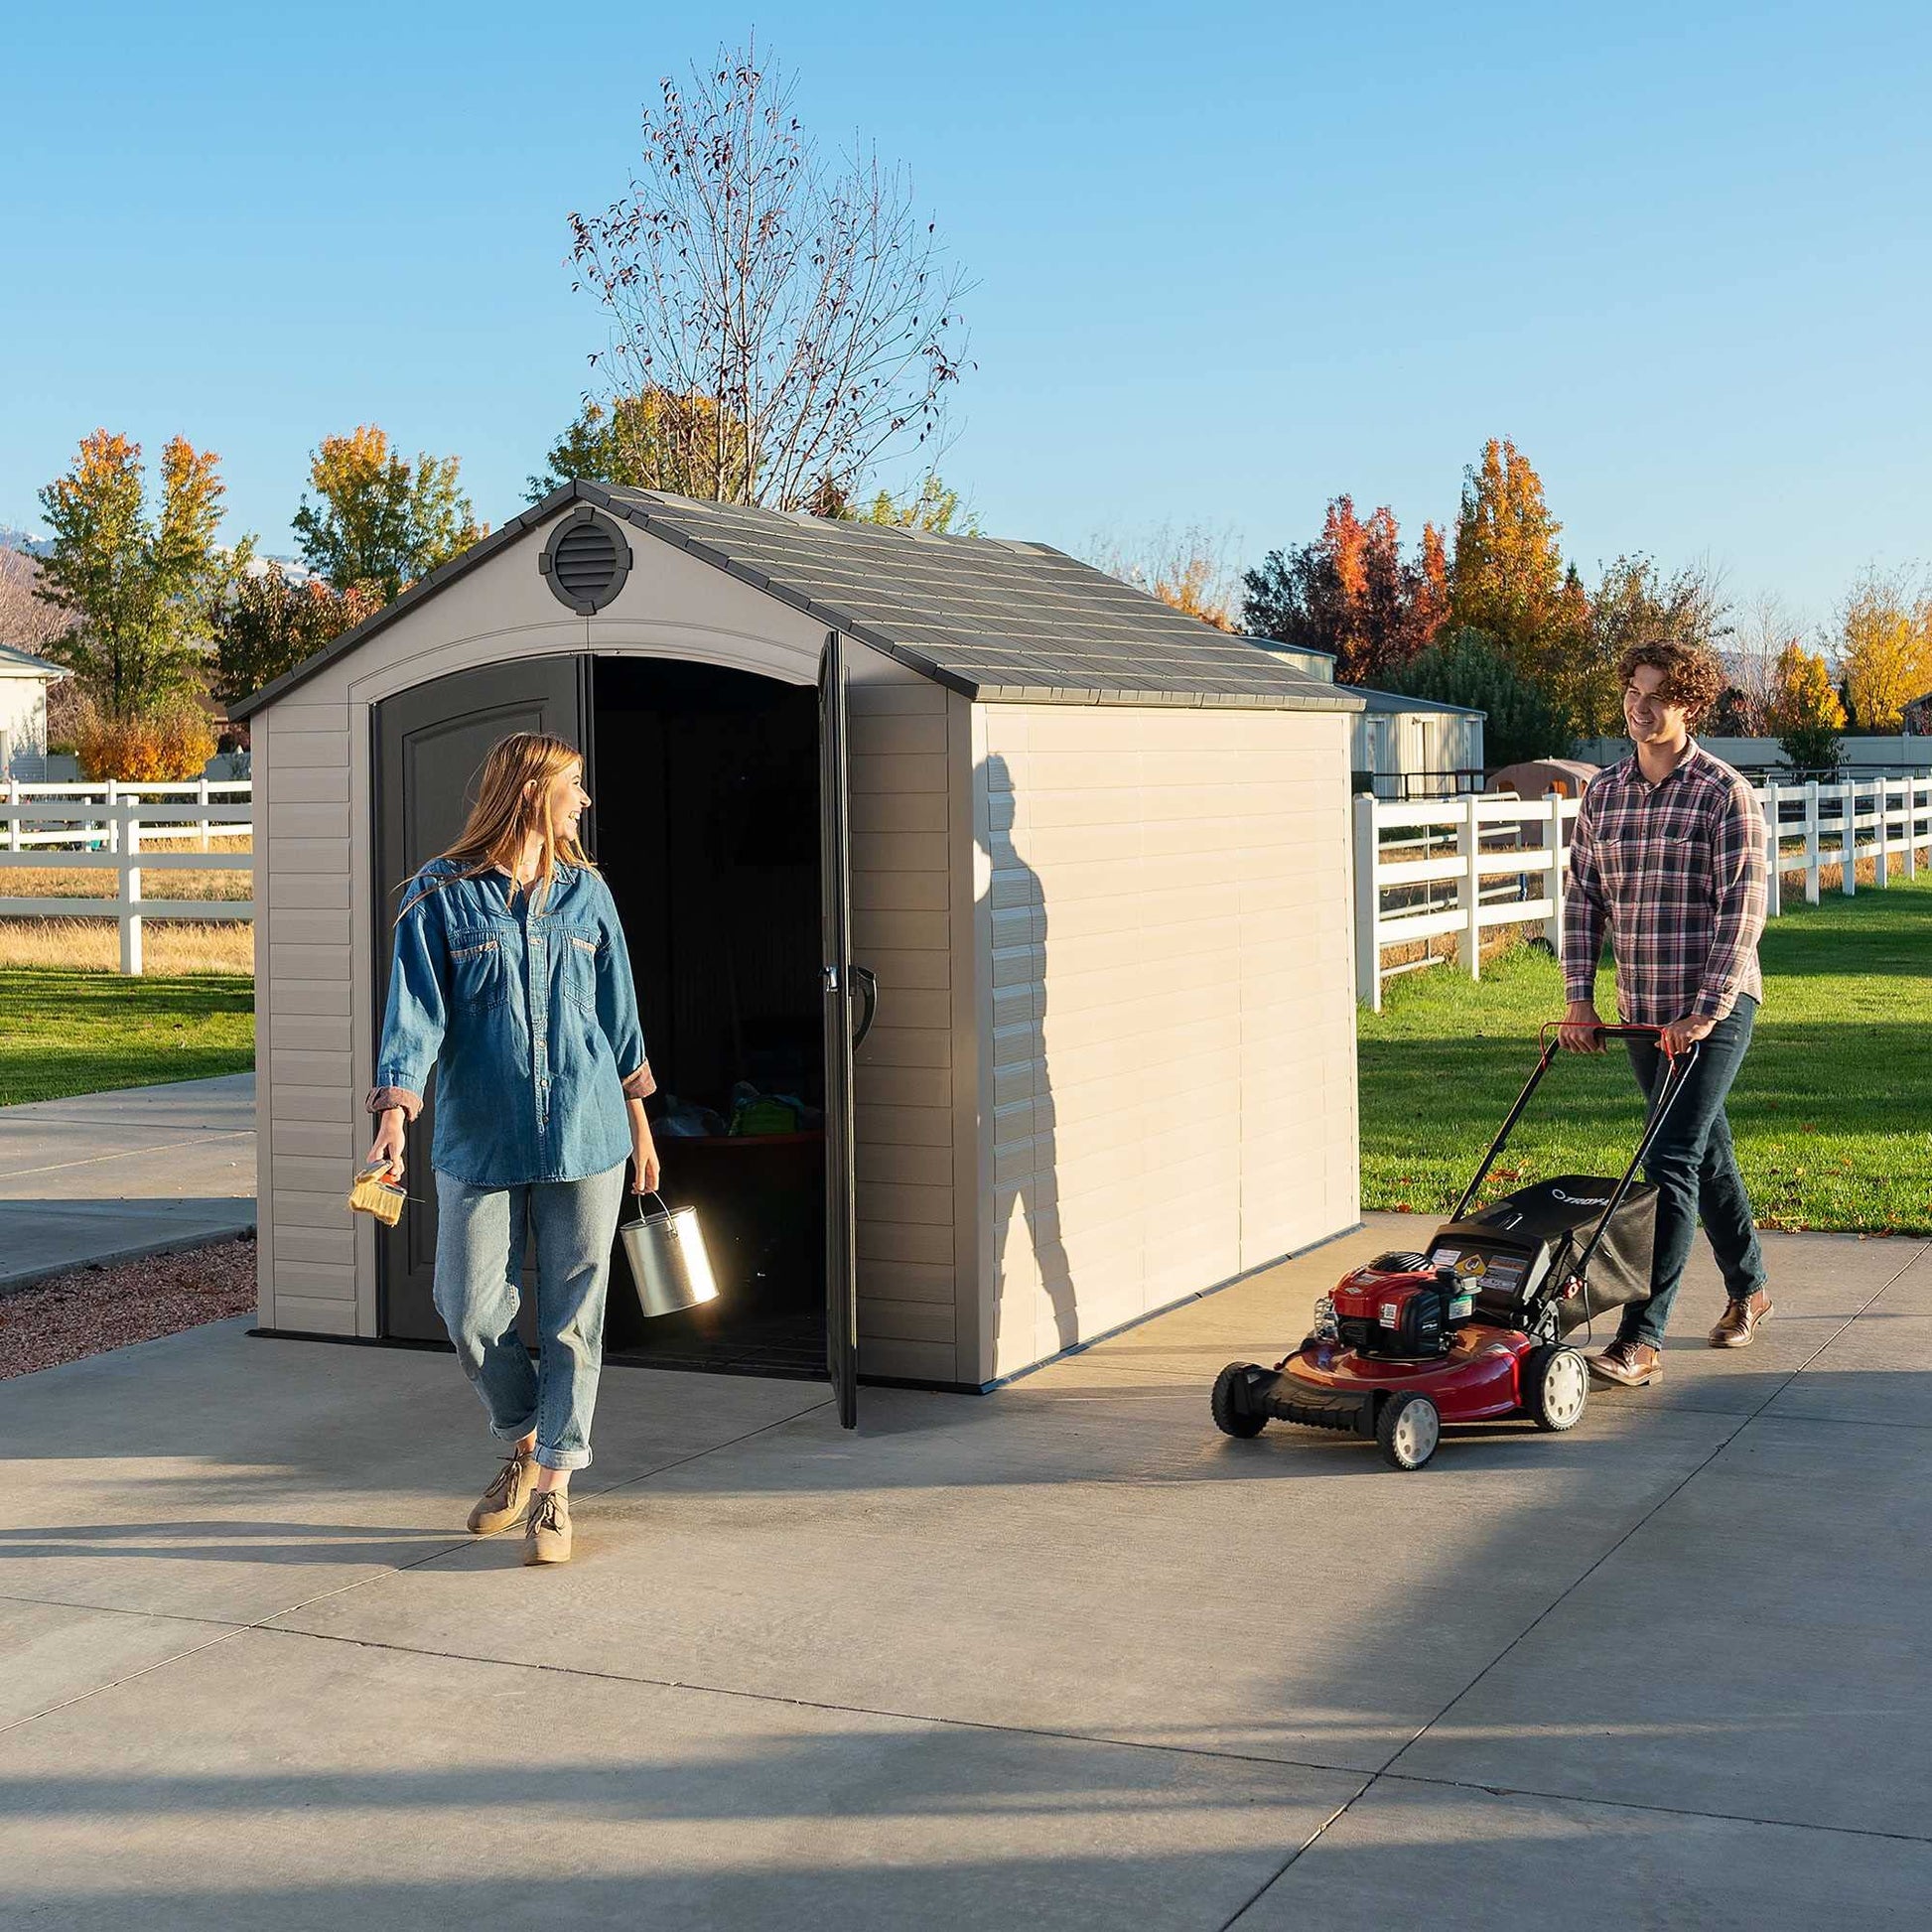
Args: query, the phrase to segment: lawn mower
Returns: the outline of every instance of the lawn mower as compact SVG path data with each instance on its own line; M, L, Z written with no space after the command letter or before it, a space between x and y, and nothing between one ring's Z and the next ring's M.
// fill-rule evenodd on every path
M1453 1210L1421 1251L1386 1252L1348 1274L1315 1304L1313 1330L1276 1367L1232 1363L1219 1374L1212 1393L1213 1422L1227 1436L1253 1439L1273 1419L1372 1439L1395 1469L1418 1470L1435 1454L1444 1425L1526 1415L1541 1431L1566 1432L1583 1417L1590 1383L1584 1355L1563 1338L1599 1312L1646 1299L1650 1290L1657 1189L1635 1176L1696 1062L1697 1046L1673 1054L1659 1027L1604 1026L1602 1036L1655 1038L1667 1060L1635 1152L1620 1178L1563 1175L1521 1188L1475 1210L1476 1197L1561 1047L1552 1023L1542 1030L1538 1062Z

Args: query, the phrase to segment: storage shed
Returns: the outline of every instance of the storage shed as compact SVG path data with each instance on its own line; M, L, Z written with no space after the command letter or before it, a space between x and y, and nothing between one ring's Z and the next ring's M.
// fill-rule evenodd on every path
M248 702L256 785L260 1324L272 1332L435 1340L432 1206L412 1206L393 1234L344 1210L346 1179L371 1131L363 1114L400 886L457 832L483 755L506 731L543 728L582 746L595 804L589 839L624 917L659 1096L666 1190L704 1211L727 1290L709 1309L644 1324L614 1278L609 1358L832 1377L850 1421L857 1376L974 1390L1352 1226L1358 1217L1349 820L1349 723L1362 702L1042 545L903 532L579 483L561 488Z

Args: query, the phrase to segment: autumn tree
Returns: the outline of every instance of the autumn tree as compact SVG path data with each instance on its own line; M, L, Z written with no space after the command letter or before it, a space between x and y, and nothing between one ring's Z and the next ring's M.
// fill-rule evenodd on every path
M312 455L310 481L317 500L306 495L292 520L306 563L338 592L365 585L385 604L411 583L458 555L486 532L460 486L458 459L419 455L413 463L390 450L386 432L367 424L345 436L327 437Z
M224 602L215 621L216 663L213 694L227 703L248 696L324 648L329 642L379 608L380 599L366 584L338 592L317 577L293 583L272 566L244 575Z
M723 419L716 400L699 392L675 393L653 384L641 394L618 396L609 404L592 397L548 452L546 473L528 479L529 501L536 502L567 482L580 479L716 500L726 497L749 466L749 443L744 424Z
M139 444L102 428L83 439L71 470L39 492L46 521L54 536L34 594L57 609L69 627L46 645L46 655L73 671L78 692L112 722L162 708L202 684L215 609L252 552L250 539L224 551L216 543L223 489L214 456L176 436L162 450L159 503L149 504Z
M1332 652L1338 680L1350 683L1382 683L1436 640L1449 611L1449 571L1441 531L1427 523L1415 557L1403 557L1397 518L1387 505L1360 519L1348 494L1329 502L1320 536L1310 544L1270 552L1260 567L1244 574L1243 623L1247 631L1301 648Z
M576 282L604 307L610 345L592 358L612 397L663 394L712 400L709 448L682 453L683 474L714 499L800 510L829 499L855 501L869 473L896 452L926 443L939 430L946 394L965 368L960 345L962 278L944 264L932 222L917 217L907 177L868 150L842 160L824 155L793 113L793 83L750 47L693 71L688 88L667 77L643 122L643 153L625 194L602 213L570 215Z
M1164 524L1135 535L1111 534L1096 536L1083 546L1082 556L1096 568L1222 631L1235 631L1234 577L1228 558L1230 537L1203 524L1180 526Z
M1932 689L1932 599L1913 589L1901 574L1886 574L1871 568L1863 574L1849 593L1839 613L1839 648L1851 718L1862 731L1897 734L1902 728L1902 707Z
M1847 719L1824 658L1793 641L1779 654L1765 719L1793 767L1802 770L1829 770L1837 766L1842 749L1839 738Z

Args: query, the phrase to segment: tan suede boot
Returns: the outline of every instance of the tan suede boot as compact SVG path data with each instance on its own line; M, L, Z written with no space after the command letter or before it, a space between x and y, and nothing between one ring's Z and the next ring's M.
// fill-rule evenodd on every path
M511 1454L470 1514L467 1527L474 1533L490 1534L507 1527L522 1517L532 1489L536 1465L532 1450L516 1450Z
M566 1491L551 1489L535 1493L531 1502L525 1532L523 1559L524 1565L562 1564L571 1560L572 1530Z

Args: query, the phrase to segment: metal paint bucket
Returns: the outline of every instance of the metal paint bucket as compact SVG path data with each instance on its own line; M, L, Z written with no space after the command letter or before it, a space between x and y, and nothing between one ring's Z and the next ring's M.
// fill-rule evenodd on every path
M650 1317L687 1311L717 1299L719 1293L694 1206L671 1210L655 1192L648 1197L657 1204L654 1212L644 1212L640 1203L638 1219L621 1223L619 1232L644 1316Z

